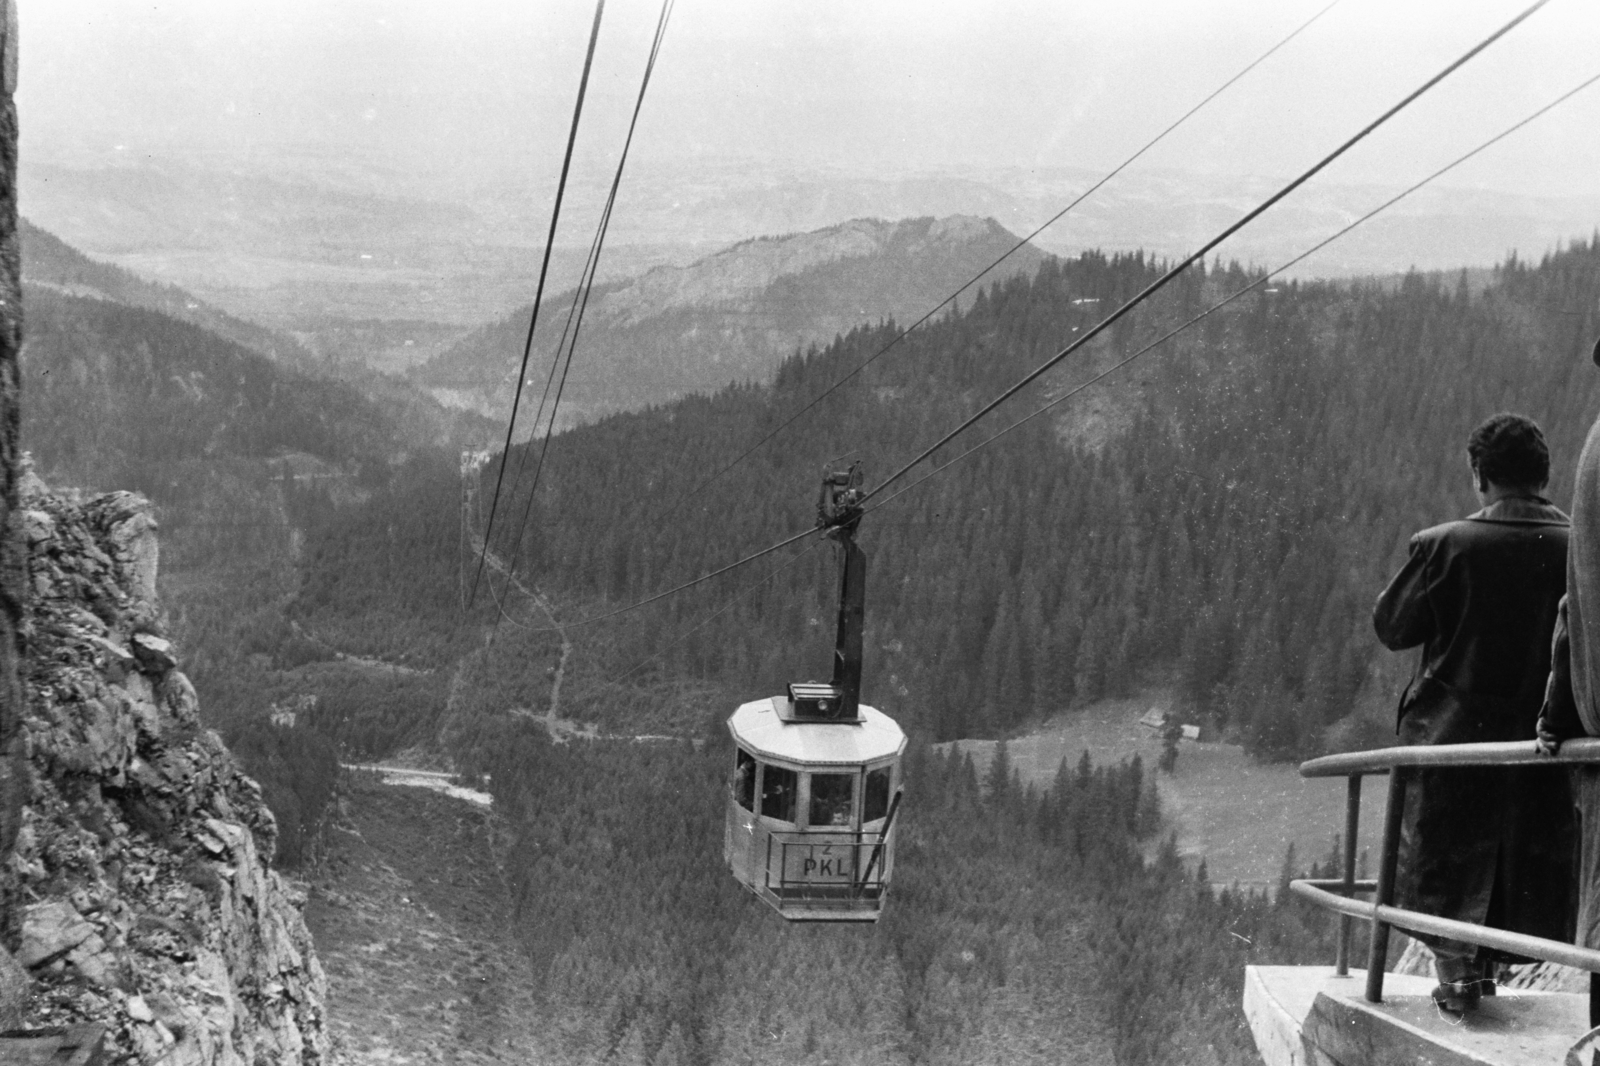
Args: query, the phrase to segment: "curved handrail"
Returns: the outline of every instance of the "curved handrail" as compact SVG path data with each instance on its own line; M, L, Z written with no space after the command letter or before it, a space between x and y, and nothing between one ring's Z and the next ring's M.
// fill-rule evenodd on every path
M1405 796L1420 769L1461 767L1567 767L1600 764L1600 737L1564 741L1555 755L1542 754L1531 739L1513 742L1394 747L1326 756L1300 764L1299 773L1306 778L1343 776L1347 778L1346 831L1344 838L1344 877L1337 881L1293 881L1290 890L1317 905L1340 915L1336 974L1347 974L1351 923L1354 918L1370 919L1366 1000L1381 1003L1390 926L1440 936L1589 970L1600 974L1600 951L1424 914L1393 906ZM1388 775L1389 783L1378 877L1369 890L1354 879L1361 785L1364 775ZM1351 898L1359 891L1371 891L1375 899L1369 904Z
M1327 777L1386 773L1394 767L1436 767L1600 764L1600 738L1582 738L1565 741L1555 756L1538 754L1532 740L1508 742L1395 747L1323 756L1300 764L1299 771L1303 777Z
M1573 967L1595 973L1600 971L1600 951L1551 940L1421 913L1401 908L1350 899L1342 895L1343 883L1336 880L1297 879L1290 882L1289 887L1292 892L1325 909L1353 917L1378 920L1410 932L1418 932L1474 944L1512 954Z

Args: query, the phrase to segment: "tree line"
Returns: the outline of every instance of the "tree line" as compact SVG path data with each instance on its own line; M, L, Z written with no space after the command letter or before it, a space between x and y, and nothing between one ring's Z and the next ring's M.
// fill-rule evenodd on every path
M751 1062L960 1063L979 1061L1245 1064L1258 1061L1240 1008L1244 965L1332 959L1334 921L1280 894L1218 889L1184 868L1167 838L1152 783L1137 760L1114 766L1064 761L1051 787L1022 786L1001 755L980 779L969 757L915 744L908 757L894 881L881 921L870 927L789 925L734 882L721 862L722 807L733 754L729 745L555 744L530 725L501 724L490 747L478 747L499 807L516 829L506 855L520 938L536 964L550 1062L714 1065Z
M1198 270L933 457L939 474L864 520L859 539L869 553L867 697L931 739L1002 735L1040 717L1161 679L1174 678L1186 716L1270 759L1382 742L1405 665L1372 640L1367 611L1415 530L1474 510L1463 452L1468 430L1495 410L1521 410L1546 426L1557 459L1551 493L1561 503L1600 382L1584 355L1599 323L1592 295L1600 278L1600 243L1582 240L1535 263L1508 260L1487 283L1418 274L1383 281L1284 283L1247 295L1094 392L954 463L964 449L1254 277L1237 266ZM771 385L741 384L560 434L530 509L525 476L500 502L493 548L574 623L672 587L809 526L821 466L841 453L865 459L871 484L1160 272L1163 265L1139 255L1084 255L983 290L971 305L915 333L733 470L701 487L706 477L895 337L894 322L859 329L785 362ZM573 692L573 707L603 721L648 705L651 687L685 680L755 695L828 670L837 567L826 550L769 560L604 624L572 630L591 678ZM492 603L463 614L459 572L476 561L461 524L459 481L442 458L425 478L393 479L365 507L330 509L307 534L312 550L296 611L386 640L360 620L384 613L429 618L438 655L454 655L453 633L494 619ZM549 642L549 623L513 591L499 640ZM475 486L480 508L492 493L497 458Z

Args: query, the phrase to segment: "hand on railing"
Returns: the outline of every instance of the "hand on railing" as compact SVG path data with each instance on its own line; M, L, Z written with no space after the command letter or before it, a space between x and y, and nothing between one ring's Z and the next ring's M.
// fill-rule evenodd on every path
M1546 719L1542 714L1537 721L1536 730L1535 750L1538 755L1553 757L1559 753L1562 738L1549 728Z
M1539 720L1534 725L1533 751L1552 757L1562 753L1562 740L1570 738L1559 730L1558 723L1550 720L1549 700L1539 714Z

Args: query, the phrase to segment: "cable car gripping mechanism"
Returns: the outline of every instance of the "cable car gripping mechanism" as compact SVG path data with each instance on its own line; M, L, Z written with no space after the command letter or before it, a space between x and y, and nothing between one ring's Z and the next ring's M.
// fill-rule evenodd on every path
M864 474L861 462L857 461L844 469L824 468L817 512L817 525L825 537L837 540L847 540L853 536L863 514L864 496Z

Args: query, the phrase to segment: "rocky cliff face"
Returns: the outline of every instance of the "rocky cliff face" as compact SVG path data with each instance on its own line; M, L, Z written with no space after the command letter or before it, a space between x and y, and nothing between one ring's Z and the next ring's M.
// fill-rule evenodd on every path
M308 1064L326 1061L325 979L299 912L305 898L268 867L277 829L254 781L243 774L216 734L201 726L193 687L178 667L154 594L157 550L149 503L127 492L77 502L47 493L36 479L26 479L19 500L31 603L23 623L23 735L28 780L15 849L0 871L0 893L16 902L17 929L3 943L29 982L20 1021L32 1029L90 1023L103 1026L114 1061L171 1064Z

